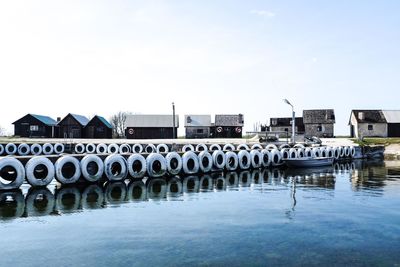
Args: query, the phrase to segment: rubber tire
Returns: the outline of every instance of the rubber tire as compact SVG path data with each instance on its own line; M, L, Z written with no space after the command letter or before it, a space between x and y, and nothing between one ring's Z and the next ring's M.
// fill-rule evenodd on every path
M282 162L282 157L281 153L278 149L274 149L270 151L271 155L271 165L273 166L277 166L281 164ZM278 161L276 160L277 158L278 160Z
M15 169L16 173L16 178L11 182L7 184L3 184L0 180L0 190L12 190L17 189L23 184L25 177L25 169L22 163L18 160L14 158L10 157L3 157L5 158L0 158L0 175L2 169L7 166L10 166Z
M262 167L262 155L260 151L258 150L253 150L250 152L251 160L251 164L252 168L257 169Z
M157 177L161 177L165 175L167 171L167 163L165 158L160 154L155 153L151 153L146 159L147 167L147 174L151 177L155 178ZM153 165L157 160L160 164L160 170L159 172L155 172L153 169Z
M75 144L74 150L75 154L84 154L86 149L85 150L85 146L81 143L80 143L76 145Z
M134 144L132 147L132 153L142 153L143 151L143 146L140 144Z
M210 151L221 150L222 150L221 146L217 144L212 144L209 148Z
M226 163L225 157L225 153L220 150L215 150L212 154L213 162L213 166L217 169L223 169L225 166L225 161ZM219 160L222 156L222 160L220 163Z
M182 157L182 168L184 173L188 175L193 174L197 174L199 171L199 160L196 154L192 151L188 151L184 153ZM189 160L193 160L194 164L194 165L192 169L189 169L188 162L189 164Z
M65 148L64 145L65 144L60 143L56 143L53 148L54 148L54 153L56 154L60 154L64 153Z
M201 172L206 173L210 172L212 170L213 164L213 158L211 154L207 151L201 151L198 155L199 168ZM203 163L203 161L206 157L208 160L208 165L205 166Z
M146 159L140 154L131 154L127 160L127 163L128 171L131 177L137 179L142 178L144 177L146 173L147 167ZM137 161L139 161L141 164L141 168L139 172L138 172L133 169L133 164Z
M25 143L20 143L22 144L18 145L18 154L22 156L26 156L26 155L30 154L30 149L29 145ZM24 147L25 149L25 150L23 153L22 150Z
M119 148L118 144L112 143L114 144L109 144L107 148L107 153L110 154L117 154L119 152Z
M168 173L172 175L176 175L180 173L182 169L182 159L180 155L176 152L170 152L166 155L165 160L166 158L167 169ZM171 163L172 159L176 159L178 163L176 168L172 168Z
M195 150L194 146L190 144L187 144L182 147L182 152L195 151Z
M126 144L123 144L119 146L119 153L122 154L126 154L131 152L131 150L130 146Z
M100 144L98 144L96 148L96 153L99 154L107 154L108 152L108 146L106 144L102 143Z
M43 143L42 150L43 154L46 155L50 155L54 153L54 149L53 145L49 143L45 143L44 145Z
M247 144L241 144L237 146L236 149L237 150L249 150L250 149Z
M272 144L268 144L265 148L265 149L270 150L270 151L274 149L278 149L278 147L276 145Z
M231 144L226 144L224 145L222 150L225 151L235 151L235 147Z
M261 157L262 161L262 165L264 168L268 168L271 164L271 158L272 160L271 154L267 149L263 149L262 151L261 149L262 159Z
M38 144L32 144L31 147L31 154L33 155L37 155L35 156L41 155L43 151L42 150L42 146L41 146Z
M104 164L102 160L99 156L95 155L87 155L81 159L80 163L82 176L89 182L95 182L99 181L102 177L104 173ZM94 174L90 174L88 171L88 166L90 162L94 162L97 166L97 172Z
M238 156L239 164L239 168L242 170L246 170L250 168L251 164L251 157L249 152L244 150L240 150L242 151L239 151ZM244 160L245 157L247 161L248 162L243 162Z
M239 163L238 155L235 153L231 151L229 151L225 153L225 160L226 164L225 167L227 171L233 171L237 170ZM233 160L233 164L229 163L232 161L230 160Z
M197 144L195 149L197 152L208 151L208 149L207 145L203 144Z
M107 156L105 160L104 161L104 172L108 180L112 182L125 180L128 174L128 170L126 161L124 157L118 154L112 154L108 156ZM116 175L115 176L112 172L112 167L114 163L116 163L120 165L121 169L120 173Z
M144 150L145 150L145 152L150 154L152 153L156 153L157 150L155 146L153 145L155 144L147 144L147 145Z
M283 159L288 159L290 154L289 155L289 150L288 148L284 148L280 150L282 160Z
M312 157L313 155L312 149L308 147L306 149L305 147L304 153L305 157Z
M256 150L254 149L262 150L263 149L261 145L259 144L255 144L251 146L251 150Z
M62 184L72 184L77 182L81 176L81 171L80 164L78 159L72 156L61 156L56 162L54 166L55 166L55 174L56 180L60 182ZM71 163L75 166L75 171L71 178L67 178L62 174L62 170L63 166L67 163Z
M4 152L4 147L1 143L0 146L0 157Z
M168 153L169 151L169 149L167 145L165 144L158 144L156 148L157 153ZM161 151L162 150L164 151Z
M39 157L33 157L25 164L26 178L27 182L33 187L42 187L46 186L52 182L54 178L55 174L55 168L52 162L47 158L42 156L37 156ZM34 171L37 166L38 166L41 165L45 166L47 170L47 174L45 178L37 178Z
M85 150L87 154L94 154L96 151L96 145L92 144L94 143L89 143L88 145L87 143Z
M17 146L13 143L8 143L5 147L6 154L9 155L15 155L18 151L18 150Z

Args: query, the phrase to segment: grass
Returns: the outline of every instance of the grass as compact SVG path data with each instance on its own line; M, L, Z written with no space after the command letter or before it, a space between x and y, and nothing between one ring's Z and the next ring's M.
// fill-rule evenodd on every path
M387 146L393 144L400 144L400 138L363 138L362 140L356 139L350 139L361 146L372 145L382 145Z

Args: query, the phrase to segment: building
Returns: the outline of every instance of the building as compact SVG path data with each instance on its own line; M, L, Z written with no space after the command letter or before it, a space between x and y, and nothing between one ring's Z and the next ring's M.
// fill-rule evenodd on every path
M99 139L111 139L112 137L112 130L113 128L111 124L103 117L96 115L90 120L84 128L84 137L86 138Z
M125 122L126 126L125 132L126 138L131 139L166 139L177 138L177 132L179 125L179 116L175 114L175 132L173 127L174 123L173 116L171 115L128 115Z
M84 127L88 124L89 120L89 119L81 115L73 114L70 113L60 121L58 122L59 138L84 138L85 136Z
M359 138L368 137L400 137L400 110L352 110L350 116L349 123L350 129L350 133L351 137Z
M53 119L47 116L31 114L28 114L13 123L14 125L14 135L22 137L36 137L51 138L56 137L57 129L57 122Z
M269 128L271 132L277 132L279 135L279 137L291 137L292 133L292 118L290 117L285 117L281 118L270 118L270 128ZM296 134L303 134L305 130L304 127L303 118L301 117L296 117L295 120L295 128Z
M244 124L244 118L243 114L238 114L236 115L215 115L215 121L214 125L210 128L210 133L211 137L220 138L242 138L242 132Z
M303 120L305 131L305 136L308 137L316 136L317 137L334 137L334 133L335 115L333 109L320 109L316 110L303 110Z
M185 120L184 124L185 128L185 134L186 138L208 138L210 135L211 119L211 115L185 115Z

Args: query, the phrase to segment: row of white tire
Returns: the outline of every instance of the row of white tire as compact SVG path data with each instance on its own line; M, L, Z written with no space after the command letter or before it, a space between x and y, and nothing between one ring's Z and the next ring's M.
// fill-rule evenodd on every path
M54 176L61 184L71 184L75 183L82 177L90 182L95 182L105 175L109 181L120 181L126 179L128 175L133 178L141 178L146 175L150 177L161 177L165 175L176 175L182 172L187 175L223 170L231 171L280 165L281 159L280 152L277 150L269 151L265 149L263 150L242 150L237 153L230 151L225 152L218 150L211 152L203 151L197 154L192 151L185 152L181 157L177 152L170 152L164 156L158 153L151 153L146 158L141 154L131 154L127 159L123 156L119 154L112 154L106 157L104 161L98 155L86 155L80 160L73 156L66 155L59 157L54 165L47 157L41 156L36 156L29 159L25 166L18 160L12 157L6 157L0 158L0 173L7 183L0 181L0 190L6 190L19 188L22 184L25 178L29 184L35 187L45 186L52 182Z
M6 144L8 145L4 145L0 144L0 156L4 154L9 155L18 155L22 156L33 155L38 155L45 154L43 155L59 154L64 153L64 148L65 150L64 144L60 143L53 144L49 143L41 144L36 143L30 145L26 143L17 144L11 143Z
M334 157L335 159L350 158L354 158L356 154L356 149L352 146L344 146L342 147L319 147L309 148L311 147L303 148L283 148L280 152L283 159L293 158L316 157Z

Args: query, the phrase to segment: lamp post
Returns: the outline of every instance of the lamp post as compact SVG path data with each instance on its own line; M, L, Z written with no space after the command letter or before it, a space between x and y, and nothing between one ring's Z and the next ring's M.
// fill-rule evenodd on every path
M294 145L295 141L295 113L293 105L286 99L283 99L284 102L292 107L292 142Z
M172 104L173 118L173 135L172 139L175 139L175 105L173 101Z

